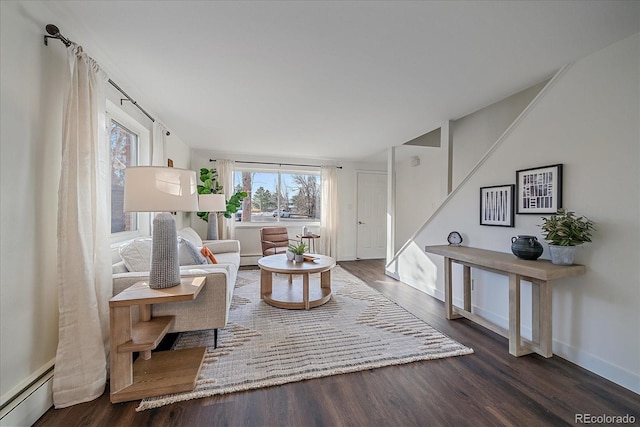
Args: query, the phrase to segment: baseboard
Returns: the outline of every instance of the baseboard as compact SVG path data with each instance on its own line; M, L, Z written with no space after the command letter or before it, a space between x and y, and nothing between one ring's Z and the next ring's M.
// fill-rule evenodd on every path
M257 265L258 260L263 256L259 254L253 254L251 255L241 255L240 264L240 266L253 266Z
M592 355L560 341L553 340L553 350L555 355L567 360L581 367L621 386L635 393L640 395L640 376L638 373L630 372Z
M385 271L385 275L386 275L395 279L396 280L401 280L399 274L396 272L390 269L386 268Z
M640 376L636 373L630 372L567 344L554 339L552 343L554 357L560 357L573 363L593 373L617 384L635 393L640 394ZM490 311L474 306L473 312L491 322L508 330L508 319ZM420 290L442 301L444 300L444 293L436 288L425 290ZM531 339L531 327L526 325L521 325L521 333L524 338ZM462 299L454 298L454 304L458 306L464 305ZM391 274L387 271L387 275L392 276L398 276Z
M4 405L0 411L0 426L13 427L31 426L53 406L52 390L53 374L53 366L47 371L34 382Z

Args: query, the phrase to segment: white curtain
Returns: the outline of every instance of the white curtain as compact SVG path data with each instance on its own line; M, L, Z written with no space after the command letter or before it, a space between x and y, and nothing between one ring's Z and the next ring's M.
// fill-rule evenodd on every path
M231 160L216 160L216 169L218 173L219 182L223 187L226 200L228 200L234 193L234 184L233 186L235 162ZM221 239L235 239L235 218L227 219L222 216L222 226Z
M321 194L320 239L321 253L336 258L337 256L337 242L338 202L338 185L337 181L338 169L334 166L323 166L321 169Z
M58 196L58 223L59 337L53 382L53 398L55 407L60 408L95 399L103 393L106 384L109 337L109 322L108 301L112 292L109 240L110 227L109 218L110 154L106 130L104 89L107 77L94 60L83 53L81 47L72 44L67 50L70 69L70 82L65 101L63 122L61 175Z
M165 126L160 122L156 120L153 124L151 152L151 166L167 166L166 155L165 156L166 144L166 134L167 130Z

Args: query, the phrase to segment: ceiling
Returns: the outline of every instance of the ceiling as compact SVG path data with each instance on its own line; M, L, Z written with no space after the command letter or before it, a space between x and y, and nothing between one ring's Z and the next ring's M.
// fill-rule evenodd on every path
M640 2L634 1L267 1L244 2L194 1L51 1L46 3L62 20L55 23L63 35L84 46L118 84L189 147L239 155L261 155L358 161L417 137L438 127L445 120L458 118L548 78L562 66L640 31Z

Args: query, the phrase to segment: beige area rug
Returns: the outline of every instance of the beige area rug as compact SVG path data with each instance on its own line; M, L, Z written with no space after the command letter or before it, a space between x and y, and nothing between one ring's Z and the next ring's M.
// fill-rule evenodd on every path
M219 331L218 348L214 349L214 335L212 330L181 333L173 346L176 349L204 346L208 347L199 380L194 391L144 399L136 410L144 410L182 401L327 376L419 361L469 354L474 351L444 335L368 286L359 279L337 266L332 271L332 299L324 305L307 311L275 308L262 301L259 296L259 270L240 270L238 276L227 327ZM286 275L276 275L273 286L288 286ZM319 286L319 275L311 275L311 286ZM301 286L301 276L295 276L293 286Z

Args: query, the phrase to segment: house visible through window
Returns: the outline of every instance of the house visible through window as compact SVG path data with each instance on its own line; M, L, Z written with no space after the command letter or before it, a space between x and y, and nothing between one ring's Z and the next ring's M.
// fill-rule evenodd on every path
M137 216L135 213L125 213L124 208L124 173L126 168L130 166L136 166L138 163L138 135L128 129L116 121L111 119L110 126L111 170L111 234L118 233L136 231L138 230Z
M319 222L321 201L320 192L320 172L298 171L276 171L236 168L234 175L234 191L246 191L248 195L243 204L241 211L237 213L234 220L244 222Z

